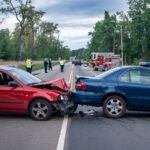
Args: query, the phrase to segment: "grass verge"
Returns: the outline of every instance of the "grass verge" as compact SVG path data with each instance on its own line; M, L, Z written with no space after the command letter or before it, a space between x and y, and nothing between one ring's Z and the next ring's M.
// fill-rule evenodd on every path
M37 63L33 64L33 66L32 71L36 71L42 69L44 69L44 67L43 63ZM25 70L26 68L25 69L25 64L19 64L18 67ZM59 62L53 62L52 65L54 66L59 64Z

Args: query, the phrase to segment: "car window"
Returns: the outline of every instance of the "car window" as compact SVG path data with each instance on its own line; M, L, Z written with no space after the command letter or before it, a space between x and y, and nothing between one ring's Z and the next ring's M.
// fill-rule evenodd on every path
M114 73L119 70L120 70L120 67L115 67L117 68L111 69L103 73L101 73L101 74L94 77L92 78L98 79L102 79Z
M141 82L144 83L150 84L150 74L149 70L144 70L142 71L141 72Z
M4 78L2 72L0 72L0 85L4 85Z
M120 81L127 82L131 81L130 80L130 74L131 73L127 72L125 73L120 77Z
M14 81L14 79L8 75L2 72L0 72L0 86L4 86L9 85L10 80L11 81Z
M126 82L139 83L150 83L150 74L149 70L144 69L140 70L142 69L134 69L129 71L128 71L125 73L120 77L120 81Z
M141 80L141 74L140 76L141 71L139 70L131 70L130 73L130 81L136 83L140 83L141 82L140 78Z
M42 82L41 80L29 73L23 70L19 69L11 69L7 71L16 77L25 84L28 85L34 84Z

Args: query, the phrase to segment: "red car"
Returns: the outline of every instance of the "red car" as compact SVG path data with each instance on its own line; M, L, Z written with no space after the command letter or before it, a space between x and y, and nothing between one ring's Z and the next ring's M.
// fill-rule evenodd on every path
M31 117L36 120L47 120L50 118L54 111L58 111L62 113L63 114L67 112L68 111L72 111L72 113L75 109L75 106L72 101L69 100L69 96L68 87L64 79L59 79L54 81L48 82L43 82L39 79L23 70L16 68L12 67L0 66L0 112L11 112L26 113L30 114Z

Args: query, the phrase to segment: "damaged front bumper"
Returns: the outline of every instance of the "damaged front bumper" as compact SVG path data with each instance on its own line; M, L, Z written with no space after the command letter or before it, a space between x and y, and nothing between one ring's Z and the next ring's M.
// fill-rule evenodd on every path
M60 115L74 115L72 114L76 111L77 107L77 103L76 105L75 102L71 99L72 95L71 97L72 94L70 93L66 95L60 95L57 102L53 103L54 108L62 114Z

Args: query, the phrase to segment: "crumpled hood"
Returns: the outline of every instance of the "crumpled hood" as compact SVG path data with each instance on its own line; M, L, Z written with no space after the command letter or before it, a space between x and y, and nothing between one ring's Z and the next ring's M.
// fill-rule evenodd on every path
M31 87L37 87L41 86L52 85L57 87L65 91L69 90L69 87L65 81L64 78L59 78L61 79L57 79L52 81L39 83L37 84L31 85Z

